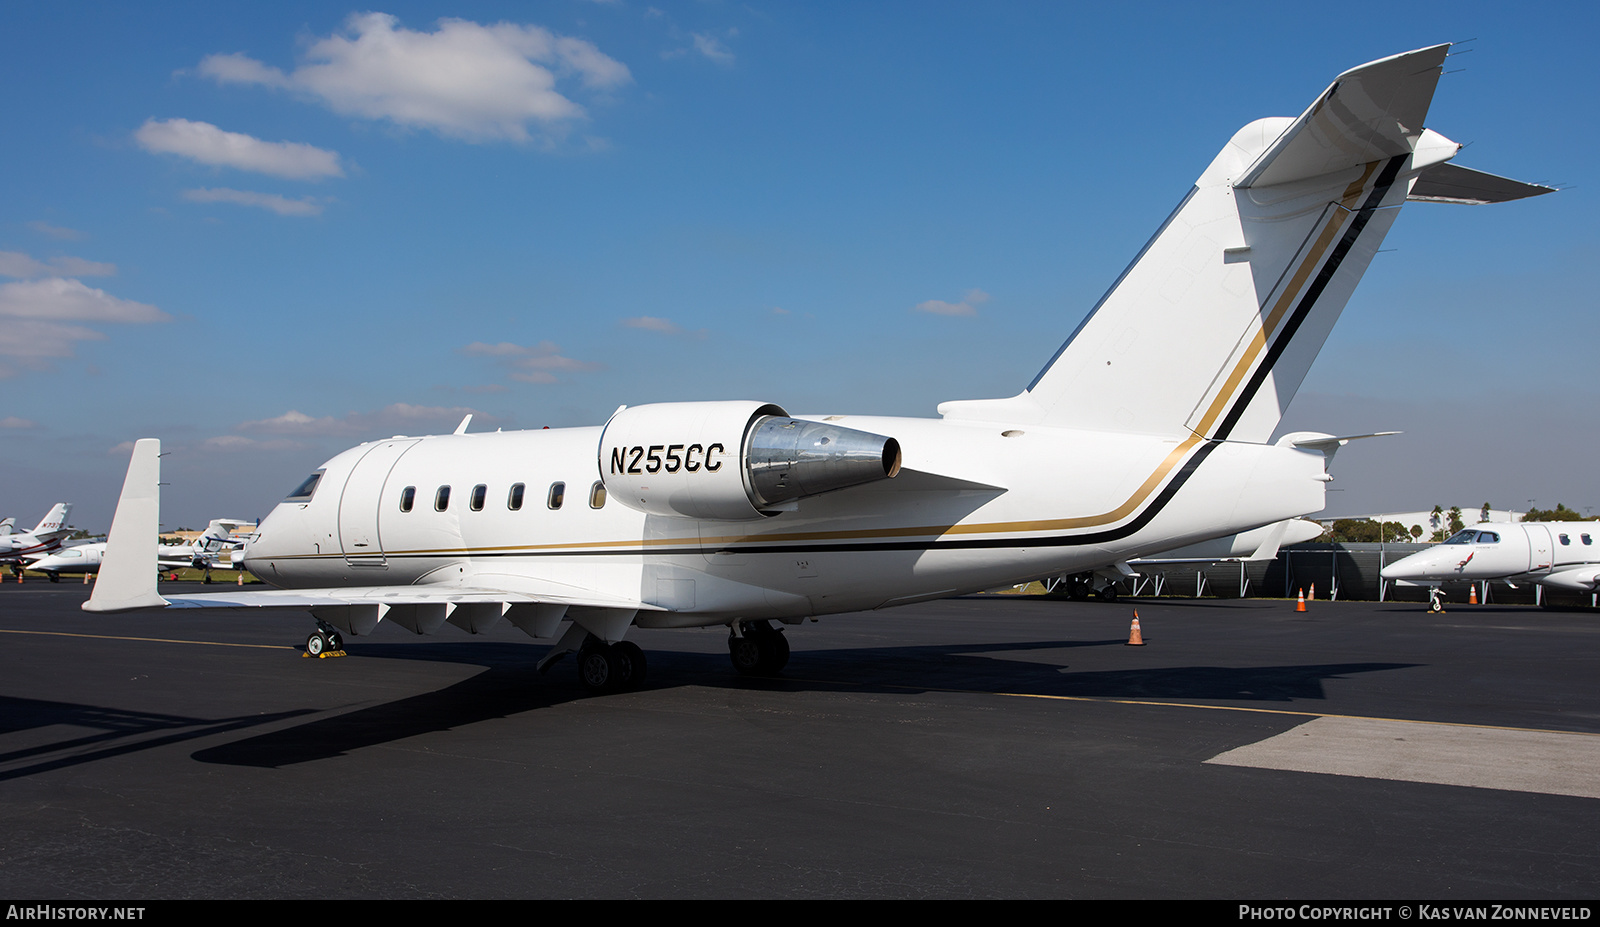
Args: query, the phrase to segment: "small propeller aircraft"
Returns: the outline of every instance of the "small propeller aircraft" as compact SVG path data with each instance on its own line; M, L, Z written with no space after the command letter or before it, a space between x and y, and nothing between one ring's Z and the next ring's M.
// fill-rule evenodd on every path
M1257 119L1232 137L1139 254L1028 387L1010 398L944 402L938 419L792 414L768 401L674 402L622 407L600 426L511 432L398 437L364 443L325 462L267 516L241 552L244 565L275 590L162 597L155 588L152 538L158 514L159 441L137 440L90 612L159 607L288 608L309 610L320 624L306 646L315 653L387 621L424 634L448 624L477 633L503 620L555 644L540 665L576 652L581 684L596 693L639 685L647 671L644 652L626 637L631 628L729 627L731 660L741 673L772 674L786 665L790 645L772 622L936 599L1061 574L1125 567L1129 559L1271 524L1323 509L1327 459L1347 438L1300 432L1270 440L1281 415L1406 200L1493 203L1551 191L1451 164L1460 146L1423 125L1449 46L1438 45L1369 63L1340 75L1299 117Z

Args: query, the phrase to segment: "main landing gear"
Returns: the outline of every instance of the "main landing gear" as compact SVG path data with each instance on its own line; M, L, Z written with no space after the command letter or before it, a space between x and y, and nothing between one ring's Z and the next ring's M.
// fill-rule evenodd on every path
M735 668L741 675L754 676L775 676L787 665L790 654L790 648L782 631L773 628L768 621L742 621L730 628L729 646L730 658Z
M338 630L319 620L317 629L307 639L305 647L307 656L314 657L331 656L342 653L343 649L342 636Z
M641 688L647 676L647 661L643 651L638 645L626 640L608 644L591 634L578 651L577 662L580 683L585 690L592 694L603 694Z

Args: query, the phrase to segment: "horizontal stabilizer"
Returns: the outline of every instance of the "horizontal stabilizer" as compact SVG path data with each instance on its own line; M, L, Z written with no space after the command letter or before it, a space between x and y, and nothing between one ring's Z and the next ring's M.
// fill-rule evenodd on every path
M1298 432L1285 435L1277 441L1279 445L1287 444L1299 448L1327 453L1342 447L1350 441L1375 437L1398 435L1402 433L1397 430L1356 435L1336 436L1313 432Z
M1422 172L1408 195L1408 200L1417 201L1465 204L1486 204L1504 202L1555 192L1553 187L1522 182L1446 162L1431 166Z
M1424 123L1449 45L1442 44L1382 59L1345 72L1274 142L1236 183L1236 187L1270 186L1316 177L1411 153L1423 131Z

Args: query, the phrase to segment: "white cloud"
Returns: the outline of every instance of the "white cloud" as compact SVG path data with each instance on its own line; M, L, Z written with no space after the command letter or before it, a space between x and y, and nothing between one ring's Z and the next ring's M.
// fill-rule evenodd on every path
M223 435L205 439L201 445L204 450L219 452L241 452L294 450L306 448L305 442L284 438L261 440L235 435Z
M225 131L212 124L175 118L164 120L149 119L135 134L135 138L145 150L155 153L175 154L207 165L253 171L291 179L316 180L332 176L344 176L337 153L301 143L264 141L244 134Z
M53 277L0 284L0 357L16 358L29 369L45 369L49 365L41 359L71 357L76 342L102 340L106 337L101 331L71 322L100 322L137 324L169 321L171 317L154 306L117 298L75 280ZM18 369L0 363L0 378L16 375Z
M991 296L980 289L975 288L968 291L961 302L953 303L940 300L929 300L915 306L914 311L950 316L974 316L978 314L976 307L989 300Z
M40 261L22 253L0 251L0 275L16 278L31 278L45 276L77 277L82 276L112 276L116 274L116 268L114 264L86 260L81 258L66 256Z
M36 423L32 421L14 416L8 416L4 418L0 418L0 429L31 429L36 427Z
M240 423L233 429L239 432L309 437L330 436L365 436L401 433L435 433L452 430L465 415L472 414L480 424L491 424L498 420L468 407L440 407L395 403L374 412L351 412L342 417L327 416L315 418L293 409L275 418ZM244 446L238 436L221 436L207 441L216 449Z
M284 216L316 216L323 212L323 204L313 197L303 197L299 199L290 199L280 195L236 190L228 188L200 188L183 191L182 195L185 200L203 203L222 202L265 209Z
M480 356L496 358L511 369L510 377L521 382L544 384L559 382L558 373L584 372L601 369L603 365L561 356L559 346L549 341L543 341L534 346L522 346L505 342L491 345L483 342L474 342L458 350L465 356Z
M735 56L720 39L713 35L701 33L692 33L691 37L696 51L705 57L719 64L730 66L735 62ZM735 34L730 29L730 35Z
M625 327L634 328L670 334L681 333L684 329L667 319L647 316L641 316L624 319L621 324Z
M555 88L560 80L573 80L589 90L609 90L631 82L629 69L585 40L559 36L539 26L502 22L487 26L459 19L441 19L432 33L401 28L396 17L381 13L352 14L343 32L313 41L305 51L305 62L288 74L237 53L209 56L200 63L199 73L223 83L241 83L291 89L312 95L337 112L428 130L471 141L500 140L529 141L531 123L550 133L585 115L584 109Z
M62 240L81 240L87 236L78 230L50 225L41 221L28 222L28 227L40 234L53 239Z
M53 277L44 279L0 284L0 318L17 319L36 319L130 323L169 322L171 317L154 306L114 297L99 289L89 287L78 281Z
M648 316L641 316L624 319L621 324L625 327L657 332L663 334L696 338L706 338L707 331L703 329L688 331L668 319Z

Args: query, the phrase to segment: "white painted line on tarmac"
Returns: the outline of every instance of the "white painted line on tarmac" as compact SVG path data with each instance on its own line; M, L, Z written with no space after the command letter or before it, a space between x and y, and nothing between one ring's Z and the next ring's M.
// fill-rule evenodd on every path
M1600 798L1600 735L1330 716L1326 715L1264 740L1222 753L1205 762L1214 764L1593 798Z

